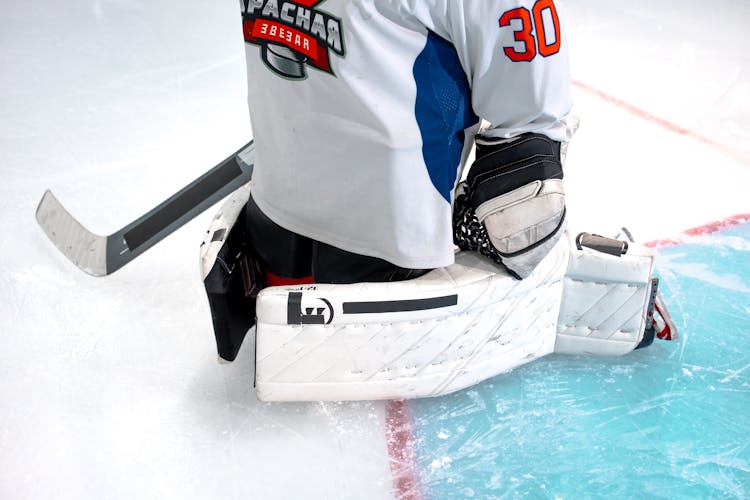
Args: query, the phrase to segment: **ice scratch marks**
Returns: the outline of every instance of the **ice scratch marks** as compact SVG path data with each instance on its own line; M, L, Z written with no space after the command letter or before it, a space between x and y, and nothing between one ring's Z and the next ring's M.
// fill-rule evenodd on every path
M737 382L741 386L746 387L750 393L750 382L747 375L743 373L750 368L750 363L736 369L730 368L734 363L713 366L691 366L682 370L689 370L691 377L696 377L705 380L709 378L709 374L713 375L713 380L706 380L710 383L717 382L720 384L725 384L733 382Z
M170 66L153 68L141 71L130 73L112 81L111 85L116 87L123 86L133 89L147 90L166 91L176 88L181 88L182 84L191 80L235 66L241 56L237 55L200 66L186 62L185 64L174 64Z
M728 375L719 381L721 383L726 383L735 380L737 380L742 373L749 368L750 368L750 364L748 364L743 367L737 370L728 370Z

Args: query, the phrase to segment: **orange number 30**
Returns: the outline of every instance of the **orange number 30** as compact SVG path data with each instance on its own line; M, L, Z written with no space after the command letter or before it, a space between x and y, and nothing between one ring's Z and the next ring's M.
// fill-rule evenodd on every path
M539 52L544 58L559 52L561 43L560 23L553 0L538 0L534 5L531 12L522 6L505 12L499 19L500 27L511 26L512 21L516 20L520 21L520 28L514 31L514 40L523 44L523 50L519 51L513 45L502 48L507 57L516 62L533 60ZM549 13L555 33L550 37L545 28L544 17L545 11Z

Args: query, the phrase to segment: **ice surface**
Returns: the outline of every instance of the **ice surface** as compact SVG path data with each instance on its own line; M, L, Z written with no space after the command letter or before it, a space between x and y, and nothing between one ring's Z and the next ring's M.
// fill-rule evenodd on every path
M273 405L257 403L252 388L252 343L245 346L240 360L228 366L217 363L209 313L198 271L198 246L212 216L211 210L113 276L103 279L89 278L69 264L45 238L33 219L35 205L47 187L51 188L82 223L95 232L107 234L135 219L248 141L251 135L247 114L244 57L237 2L68 1L64 2L6 2L0 14L0 110L1 214L5 237L0 242L0 339L0 498L122 498L388 498L391 488L382 403Z
M218 365L197 263L198 246L212 213L206 213L110 278L97 279L81 274L58 253L35 225L33 209L46 188L51 188L88 229L105 235L130 222L246 142L251 133L245 106L243 47L236 2L110 0L8 1L0 12L0 218L5 235L0 248L0 498L393 498L383 403L277 405L257 403L252 392L252 345L246 345L234 365ZM748 497L748 395L748 270L723 265L747 260L748 234L729 232L664 251L660 259L669 299L685 334L678 344L663 344L615 361L552 357L453 396L409 404L414 424L416 474L428 498L613 495ZM750 147L749 7L737 0L711 4L665 0L616 4L579 0L560 4L568 19L574 78L576 109L583 123L571 149L565 174L572 222L583 229L608 233L626 224L641 241L673 237L682 230L739 213L749 213ZM594 88L646 112L639 114L584 88ZM679 134L648 117L657 116L694 134Z
M702 241L662 250L658 260L665 295L682 334L679 344L660 342L621 358L600 359L554 356L520 368L507 377L500 377L442 399L413 401L421 486L437 498L543 497L548 498L747 498L750 493L750 346L750 223L720 233L709 246Z

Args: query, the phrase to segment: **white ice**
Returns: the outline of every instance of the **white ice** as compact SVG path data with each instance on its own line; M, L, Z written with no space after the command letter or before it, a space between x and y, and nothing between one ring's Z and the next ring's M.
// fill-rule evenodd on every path
M3 234L0 250L0 498L114 498L225 498L392 498L393 492L384 432L384 404L260 404L252 391L252 352L245 348L233 365L217 364L209 312L198 274L197 253L211 210L116 274L102 280L85 276L68 263L35 226L34 209L45 188L51 188L84 225L104 235L130 222L244 143L252 135L246 110L243 47L237 2L110 0L4 1L0 13L0 212ZM640 240L672 237L684 229L750 210L750 98L749 5L738 0L713 2L658 0L619 3L571 0L560 5L567 17L574 80L694 133L688 136L576 86L576 111L583 123L570 149L566 170L569 210L574 227L607 234L626 224Z

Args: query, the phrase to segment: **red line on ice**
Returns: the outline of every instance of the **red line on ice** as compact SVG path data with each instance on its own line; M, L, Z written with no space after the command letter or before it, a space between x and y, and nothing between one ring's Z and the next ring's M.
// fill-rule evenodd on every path
M678 236L673 238L659 239L645 243L644 246L658 249L668 247L675 246L685 242L692 237L708 235L742 224L750 222L750 213L744 213L731 216L717 221L713 221L706 224L688 229L684 231Z
M402 400L386 402L385 411L385 430L390 466L392 474L394 492L398 500L421 500L422 496L419 487L415 465L414 435L412 425L410 412L407 401Z
M638 117L656 124L674 133L688 137L710 146L727 156L732 158L742 163L747 166L750 166L750 158L723 144L684 127L650 113L629 103L582 82L573 80L572 84L577 87L586 92L593 95Z

